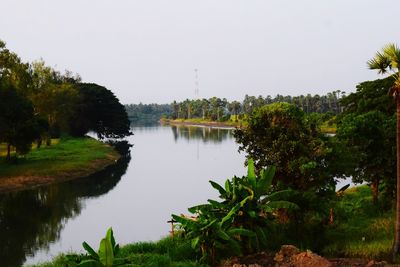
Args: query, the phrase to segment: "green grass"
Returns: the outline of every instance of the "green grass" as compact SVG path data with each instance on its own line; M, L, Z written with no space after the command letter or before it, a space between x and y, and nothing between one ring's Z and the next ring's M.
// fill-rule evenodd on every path
M197 262L198 255L191 249L189 240L188 242L180 238L172 238L168 237L156 242L145 242L130 244L122 247L118 255L119 258L125 258L130 264L126 266L173 267L196 267L205 266ZM66 255L60 255L50 262L30 266L32 267L62 267L69 266Z
M50 146L43 146L39 149L35 148L23 158L19 158L16 162L9 163L5 161L4 143L0 148L2 152L0 159L0 177L31 176L63 176L71 174L71 172L75 174L89 172L97 169L99 163L104 164L104 161L113 161L119 156L110 146L91 138L64 138Z
M336 257L367 258L381 260L389 260L393 243L394 225L394 212L381 209L379 205L374 205L372 202L371 189L367 186L360 186L347 190L342 199L335 207L336 221L334 225L327 229L327 240L330 242L325 247L323 251L326 256Z

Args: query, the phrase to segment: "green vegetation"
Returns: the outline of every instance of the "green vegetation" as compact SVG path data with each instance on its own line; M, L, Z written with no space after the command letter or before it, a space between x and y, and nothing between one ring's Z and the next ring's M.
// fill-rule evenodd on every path
M57 138L63 135L69 135L82 138L89 131L95 132L99 138L122 138L131 134L130 125L126 111L111 91L99 85L83 83L78 75L74 76L69 72L62 74L49 67L42 61L30 63L23 63L17 55L6 48L5 43L0 40L0 142L7 144L7 161L11 161L11 150L16 150L15 157L22 156L29 152L34 141L39 148L45 140L47 146L51 145L51 138Z
M393 210L381 209L383 203L374 204L372 200L371 190L367 185L360 186L348 189L334 207L335 215L335 219L333 224L329 226L326 232L328 243L323 249L324 255L332 257L347 257L377 259L390 259L393 245L394 214Z
M156 242L144 242L126 245L120 248L118 254L118 258L122 258L127 262L124 266L174 267L199 267L206 266L197 262L199 256L191 247L190 242L179 237L172 238L168 237ZM30 266L33 267L69 267L76 266L70 259L76 259L85 256L80 254L70 254L68 255L60 255L51 262Z
M131 122L137 125L146 125L157 124L160 120L160 118L166 117L170 117L172 112L172 108L170 104L145 104L139 103L141 104L130 104L125 106L126 111Z
M28 176L51 177L62 177L73 176L77 177L95 172L100 167L114 162L118 157L118 153L110 146L94 139L90 138L63 138L58 142L51 146L43 147L39 149L35 148L23 158L18 159L17 164L8 164L3 157L0 162L0 177L4 178L7 177Z
M236 177L226 180L224 187L210 180L212 187L219 191L221 202L213 200L208 200L209 203L195 206L187 210L196 215L195 219L182 216L173 215L173 218L179 223L187 238L191 240L192 248L201 252L203 256L201 260L206 260L214 266L219 259L228 255L232 256L259 252L266 248L268 242L269 226L276 216L277 209L292 209L297 208L297 205L281 199L292 193L290 190L282 191L277 191L271 194L272 182L275 172L275 167L261 170L259 176L256 176L253 161L249 159L248 166L248 175L241 178Z

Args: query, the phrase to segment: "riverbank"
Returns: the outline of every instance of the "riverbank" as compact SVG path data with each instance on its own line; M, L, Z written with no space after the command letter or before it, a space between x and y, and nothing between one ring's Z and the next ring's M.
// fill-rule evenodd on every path
M206 120L196 118L194 119L174 119L176 120L168 119L162 119L161 118L160 123L166 125L174 125L195 126L203 126L212 127L225 128L232 129L238 127L243 127L243 122L237 122L229 121L221 122Z
M39 149L35 148L23 158L19 158L17 162L9 163L5 161L4 156L0 158L0 193L26 189L38 186L65 181L87 176L101 170L117 161L120 156L111 146L89 137L83 138L66 138L61 140L50 146L43 146Z
M202 126L220 128L224 128L231 129L245 127L247 123L243 121L239 121L235 122L230 120L229 121L221 122L206 120L204 120L197 118L194 119L174 119L176 120L168 119L160 119L160 123L164 125L173 125L196 126ZM329 126L325 124L324 124L322 125L321 126L321 132L327 134L335 134L336 132L336 126Z

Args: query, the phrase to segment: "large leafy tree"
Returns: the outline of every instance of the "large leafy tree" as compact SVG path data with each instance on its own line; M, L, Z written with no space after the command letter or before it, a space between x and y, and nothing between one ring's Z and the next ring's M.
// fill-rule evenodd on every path
M18 93L16 89L11 85L0 81L0 142L5 142L7 145L7 159L10 160L11 147L15 147L18 154L23 155L30 151L32 142L39 137L42 131L46 129L46 124L41 121L34 113L32 103Z
M395 105L391 97L387 93L394 83L392 76L387 78L363 82L358 85L356 91L341 99L341 106L345 109L338 117L338 122L337 137L347 145L351 151L351 168L348 168L348 175L353 177L353 181L358 183L363 182L368 182L371 186L375 201L378 196L378 189L383 187L377 185L383 182L385 196L392 199L395 193L396 175L396 150L395 143L396 133Z
M378 73L383 74L390 72L393 78L394 82L393 86L389 89L389 94L393 96L396 102L397 124L397 185L396 218L395 237L393 251L393 257L396 257L400 252L400 72L400 50L398 46L394 44L388 44L381 51L376 53L375 57L368 61L368 65L370 69L374 69L378 70Z
M110 90L102 86L91 83L82 83L77 85L81 99L75 114L71 117L70 124L71 134L76 135L83 135L90 131L94 131L100 139L107 138L122 138L131 134L130 129L130 123L126 111L124 107Z
M393 145L395 141L395 120L393 116L388 116L380 111L374 110L363 114L352 113L348 114L342 118L337 131L337 137L344 142L351 150L353 167L349 173L353 178L353 182L359 183L366 182L370 184L372 190L374 203L378 201L379 185L384 181L387 195L391 197L393 190L393 177L395 174L395 150Z
M309 190L319 191L321 189L331 187L334 183L333 177L338 174L334 172L332 155L335 151L330 145L331 142L328 137L322 135L316 127L310 127L302 110L294 105L282 102L270 104L257 109L251 114L248 120L248 127L236 130L234 135L240 146L238 150L247 152L249 158L253 158L258 169L269 166L275 165L277 169L276 174L276 182L284 187L290 187L304 191Z

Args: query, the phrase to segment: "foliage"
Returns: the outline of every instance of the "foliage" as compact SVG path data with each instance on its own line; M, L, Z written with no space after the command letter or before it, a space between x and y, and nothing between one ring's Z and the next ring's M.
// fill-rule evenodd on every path
M7 142L7 150L11 151L15 147L19 155L25 155L31 148L32 142L36 141L39 148L45 138L47 146L51 144L51 138L57 138L64 134L82 136L90 130L95 131L100 138L122 138L130 134L128 118L124 108L112 92L105 88L94 84L81 84L79 75L73 75L68 71L61 73L45 65L44 61L39 61L31 63L23 63L18 55L8 50L4 42L0 41L0 95L1 99L0 108L0 142Z
M126 260L121 258L117 257L119 253L119 245L115 243L115 240L113 234L112 227L107 230L106 236L100 242L98 252L95 252L93 248L84 241L82 245L85 250L89 253L86 256L80 257L71 256L69 257L71 264L76 266L83 267L100 266L98 267L126 266Z
M147 266L162 267L166 266L175 267L204 267L207 265L199 264L197 260L198 256L191 247L190 242L176 235L174 238L168 237L156 242L145 242L135 243L124 246L121 247L119 251L119 258L124 258L128 263L124 266ZM85 255L77 254L70 254L68 255L61 255L55 258L52 262L36 265L38 267L58 267L73 266L73 261L71 264L71 259L77 260L82 259Z
M0 82L0 138L0 142L4 142L8 144L7 155L7 159L10 160L10 146L14 146L19 154L26 154L30 151L32 142L39 137L41 132L46 129L46 123L42 121L39 117L34 114L34 110L31 102L22 96L11 86Z
M343 197L337 202L333 208L335 213L335 220L334 224L328 227L326 232L328 243L324 246L323 251L324 255L331 257L339 257L362 258L381 260L389 260L393 243L394 214L393 211L385 211L372 202L371 190L367 185L351 188L345 191Z
M131 134L130 129L130 123L126 111L124 107L110 90L96 84L90 83L81 83L77 85L81 99L79 106L70 122L71 132L74 135L80 136L85 134L89 131L94 131L100 139L107 138L122 138Z
M391 95L387 93L396 85L396 75L385 78L363 82L357 86L357 91L343 98L341 102L344 108L344 112L339 116L338 123L338 137L351 151L352 158L349 162L353 165L348 174L353 176L355 182L367 182L372 185L375 202L378 195L379 184L383 183L385 196L389 205L393 198L395 192L396 176L396 142L395 117L396 107ZM378 68L382 63L384 54L378 52L377 57L368 62L370 68ZM382 69L378 71L384 73Z
M234 134L236 141L240 144L239 151L247 152L247 157L255 160L257 168L262 168L268 166L275 165L277 169L275 182L277 187L290 187L297 190L307 191L311 189L315 191L326 188L330 188L334 183L334 176L339 177L342 173L338 168L334 168L339 148L329 137L322 135L318 128L307 120L304 112L294 105L286 103L274 103L254 110L254 111L248 119L248 127L241 129L237 129Z
M344 92L337 90L322 96L318 95L283 96L278 94L273 98L269 95L265 98L261 95L257 97L246 95L244 99L240 102L235 100L231 102L224 98L213 97L208 99L195 99L191 100L187 99L182 102L178 102L174 101L171 105L172 111L162 113L171 119L183 119L187 120L195 118L210 121L223 121L240 122L248 115L252 114L254 110L268 104L280 102L292 103L308 114L315 113L324 113L339 114L342 110L340 99L344 96ZM152 114L156 114L156 108L161 108L162 106L143 105L146 108L154 108ZM139 110L135 116L133 113L132 117L141 116Z
M126 110L130 121L137 125L144 125L158 123L163 116L167 117L171 116L172 112L172 104L145 104L139 103L141 104L133 104L125 105Z
M233 253L237 255L259 251L268 244L267 231L269 222L273 220L275 216L274 212L279 209L292 209L297 208L297 205L281 199L291 194L291 190L281 191L271 193L272 180L275 173L275 168L273 167L260 171L260 175L256 177L253 161L249 159L248 168L248 175L241 178L236 177L226 180L224 187L210 180L212 187L218 190L222 201L208 200L207 204L200 205L189 208L189 212L196 214L196 218L188 218L184 216L173 215L173 217L181 226L185 231L188 238L192 240L192 247L200 250L203 255L203 259L207 259L214 263L217 258L223 253Z
M358 183L367 182L371 184L375 203L377 201L379 184L384 181L387 187L386 188L388 194L393 195L395 179L396 163L395 133L396 121L394 116L388 116L379 111L371 111L360 115L351 113L342 118L337 133L338 138L344 142L351 150L353 167L348 175L353 177L353 182Z

